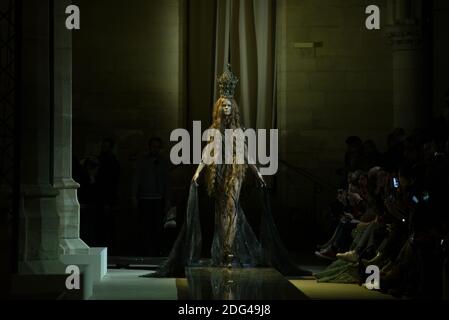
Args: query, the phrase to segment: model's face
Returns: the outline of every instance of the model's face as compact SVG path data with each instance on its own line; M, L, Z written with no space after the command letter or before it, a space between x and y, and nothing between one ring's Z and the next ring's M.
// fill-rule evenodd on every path
M225 116L230 116L232 112L232 102L228 99L224 99L222 102L222 103L221 107Z

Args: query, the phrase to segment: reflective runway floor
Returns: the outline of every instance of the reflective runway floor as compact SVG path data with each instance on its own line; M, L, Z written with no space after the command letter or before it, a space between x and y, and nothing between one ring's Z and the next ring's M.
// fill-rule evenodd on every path
M286 279L275 270L271 269L234 269L230 270L217 268L194 268L186 270L187 277L182 279L170 279L142 278L138 276L148 273L149 270L111 269L101 283L97 284L94 288L93 300L188 300L205 299L236 300L240 299L275 300L335 299L339 300L350 299L362 299L366 300L391 299L391 297L374 291L370 291L357 285L351 284L338 284L318 283L312 279L304 279L296 280Z
M187 298L191 300L296 300L309 299L305 295L281 274L274 269L263 268L251 269L253 268L243 269L239 268L235 269L221 268L187 268L186 272L188 291Z

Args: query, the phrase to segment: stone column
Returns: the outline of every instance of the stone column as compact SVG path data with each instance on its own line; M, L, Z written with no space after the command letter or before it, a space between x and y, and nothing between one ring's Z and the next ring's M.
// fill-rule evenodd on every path
M414 129L426 123L427 117L424 102L424 74L423 70L424 66L422 44L422 19L421 0L389 0L387 8L387 35L393 51L394 121L394 127L400 127L405 129L409 132Z
M52 109L51 87L50 32L51 28L50 17L50 1L23 0L23 10L21 66L22 71L21 102L21 183L23 192L21 199L20 219L19 272L23 274L41 274L64 273L63 265L59 261L59 230L60 220L56 207L56 198L59 191L52 186L52 141L51 137L52 125L51 113Z
M56 199L57 209L60 219L60 253L64 255L77 254L89 254L89 247L79 238L80 224L80 206L77 197L77 191L79 184L74 181L72 177L72 31L66 29L65 22L67 16L65 13L65 8L71 4L71 0L59 0L54 2L54 15L55 19L54 38L54 126L53 185L59 192Z
M106 273L107 263L107 248L89 248L79 237L79 206L76 194L77 185L71 177L71 42L65 31L65 24L63 18L65 11L64 2L47 0L23 0L23 27L21 60L22 64L21 109L21 182L23 193L21 198L20 221L20 249L19 273L24 274L45 275L49 274L65 276L66 265L77 265L81 271L83 294L86 299L92 294L93 283L100 281ZM65 282L57 282L58 291Z

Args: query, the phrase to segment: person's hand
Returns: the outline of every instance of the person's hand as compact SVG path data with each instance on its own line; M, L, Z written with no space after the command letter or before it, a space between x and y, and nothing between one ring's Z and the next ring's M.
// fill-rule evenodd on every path
M259 171L258 173L258 178L260 185L262 188L266 188L266 186L267 186L265 181L263 177Z
M198 181L201 173L205 166L204 162L201 162L198 166L198 167L192 179L192 183L194 183L198 188L199 184Z
M347 212L344 212L343 215L346 219L350 220L354 219L354 216L351 214Z
M192 179L192 183L194 183L198 188L199 184L198 181L199 177L199 173L197 172L196 172L193 177Z
M351 205L356 205L362 201L363 201L363 199L358 193L354 193L350 192L346 194Z

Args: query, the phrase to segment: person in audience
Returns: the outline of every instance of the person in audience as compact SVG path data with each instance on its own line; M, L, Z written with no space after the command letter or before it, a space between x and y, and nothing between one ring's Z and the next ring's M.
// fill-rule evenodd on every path
M337 191L337 199L330 205L333 216L338 222L331 238L315 252L316 256L334 261L323 271L315 274L318 282L357 283L363 285L367 277L366 268L371 265L377 266L381 273L381 291L399 297L427 298L448 296L449 278L448 270L449 206L447 199L449 192L449 139L442 126L438 130L434 128L417 130L407 137L403 129L395 129L388 137L388 150L381 156L374 144L369 140L362 144L360 138L352 137L347 139L348 149L345 156L345 167L348 171L346 185Z
M363 143L364 159L364 170L368 170L372 168L377 166L381 166L383 161L382 155L377 148L376 143L372 140L367 140Z
M169 163L167 159L162 155L162 140L158 137L152 137L148 143L148 152L139 159L137 165L133 183L133 199L134 205L138 208L139 224L140 230L138 230L140 241L139 255L151 257L157 257L162 255L165 245L163 231L165 213L169 205L169 181L168 177Z

